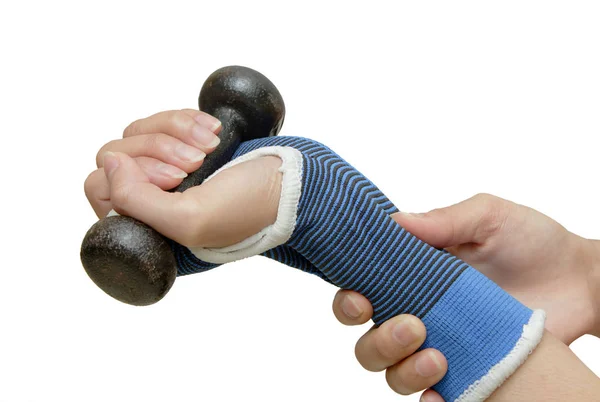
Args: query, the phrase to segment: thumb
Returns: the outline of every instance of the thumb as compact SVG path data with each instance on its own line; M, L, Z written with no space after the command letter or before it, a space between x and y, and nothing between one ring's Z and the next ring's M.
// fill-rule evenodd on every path
M435 247L444 248L461 245L467 243L483 244L503 226L508 214L510 202L488 194L480 194L454 205L444 208L436 209L424 214L415 214L400 212L392 215L393 219L408 231L423 241Z
M173 193L164 191L156 185L152 184L148 176L132 157L124 153L116 152L105 152L104 157L104 172L108 180L111 202L115 211L122 215L130 216L147 224L164 235L173 238L175 230L172 223L184 219L179 216L185 211L176 204L182 204L182 193Z
M124 153L107 152L104 158L104 170L110 184L110 198L115 211L142 221L167 237L189 247L223 247L238 243L260 231L274 222L277 216L281 186L281 159L270 156L247 161L226 169L201 185L190 188L182 193L164 191L150 182L149 178L133 159Z

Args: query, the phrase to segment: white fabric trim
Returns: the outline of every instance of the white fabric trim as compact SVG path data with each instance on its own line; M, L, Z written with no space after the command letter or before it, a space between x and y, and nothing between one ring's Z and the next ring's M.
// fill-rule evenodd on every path
M512 350L498 363L489 370L487 374L469 386L455 401L458 402L476 402L483 401L489 397L499 386L520 367L537 346L541 340L544 332L544 327L546 315L543 310L535 310L529 320L528 324L524 325L522 335Z
M208 177L205 182L211 179L222 171L244 162L265 156L276 156L283 160L279 171L283 173L281 191L276 222L257 233L236 244L221 248L210 248L194 247L189 250L197 257L206 262L222 264L257 255L287 242L293 233L296 224L298 204L301 196L303 159L301 152L294 148L290 147L273 146L260 148L243 155L228 163Z

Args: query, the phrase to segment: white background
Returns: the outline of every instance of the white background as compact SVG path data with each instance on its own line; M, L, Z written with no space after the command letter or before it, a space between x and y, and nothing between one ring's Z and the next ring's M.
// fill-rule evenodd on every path
M329 145L379 185L402 210L420 212L454 203L480 192L492 193L541 210L581 236L600 238L598 135L600 131L600 5L597 1L410 2L240 2L217 1L95 2L37 1L3 2L0 8L0 70L2 249L0 290L0 401L314 401L417 400L416 396L403 399L387 388L383 375L365 372L353 358L354 341L370 326L347 328L337 322L329 308L336 289L320 280L259 257L223 267L206 274L180 278L166 299L152 307L134 308L112 300L93 285L79 263L79 247L84 234L96 219L84 196L83 181L94 166L95 152L106 142L119 137L128 122L162 110L195 106L199 87L213 70L234 63L256 68L275 82L285 98L288 112L282 134L312 137ZM600 342L586 336L572 345L578 356L600 375Z

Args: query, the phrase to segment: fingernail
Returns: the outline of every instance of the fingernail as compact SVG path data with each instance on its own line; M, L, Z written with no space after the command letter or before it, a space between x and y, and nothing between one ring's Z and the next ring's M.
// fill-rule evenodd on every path
M196 141L200 144L210 148L214 148L220 143L220 139L214 133L199 125L195 125L193 129L192 135L195 141Z
M163 174L170 177L178 179L187 177L187 173L184 171L172 165L162 163L157 166L158 171Z
M104 153L103 160L103 166L105 173L109 178L115 170L119 165L119 160L117 156L112 152L108 151Z
M430 377L440 372L442 366L433 352L429 352L418 358L415 363L415 369L417 373L423 377Z
M426 216L426 214L422 213L412 213L400 211L399 214L400 214L405 217L410 218L422 218Z
M363 311L358 305L353 297L349 295L346 295L341 305L343 311L345 315L352 319L358 318L362 315Z
M410 321L406 318L402 318L400 322L395 325L392 331L392 335L396 342L403 346L408 346L415 342L417 338L416 330Z
M221 121L216 118L212 116L208 117L212 120L212 124L210 128L210 129L213 133L217 131L221 126L222 125ZM206 121L207 115L199 115L195 117L195 119L198 123L202 125L202 124L206 125Z
M211 127L211 131L215 133L217 132L217 131L222 125L221 121L217 120L215 124Z
M205 153L194 147L184 144L179 144L175 149L176 155L181 159L187 162L193 163L198 162L204 159L206 155Z
M419 402L434 402L438 400L436 397L431 396L427 394L422 394L420 398Z

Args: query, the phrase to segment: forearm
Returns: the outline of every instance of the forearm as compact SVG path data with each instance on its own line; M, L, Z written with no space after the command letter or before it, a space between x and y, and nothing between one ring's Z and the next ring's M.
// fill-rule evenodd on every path
M398 314L413 314L422 319L427 329L427 339L422 348L436 348L448 358L449 369L445 377L434 388L448 400L475 401L487 397L525 360L542 338L545 313L528 309L480 273L453 255L427 245L392 220L389 215L397 210L376 186L331 150L321 144L302 138L280 137L257 140L243 144L235 159L222 169L229 169L237 164L267 155L278 156L282 161L282 195L276 222L259 234L225 249L177 249L180 274L200 272L220 264L260 253L319 276L342 288L354 290L364 295L373 305L373 319L377 325ZM286 247L285 252L274 252L282 247Z
M552 402L589 401L600 399L600 379L583 364L568 347L546 331L539 345L521 367L499 388L487 399L492 402L502 402L509 401L513 402L525 401L529 402L538 401Z
M600 337L600 240L587 240L590 250L591 261L590 262L590 270L588 276L589 289L592 299L592 307L594 311L592 329L589 333Z

